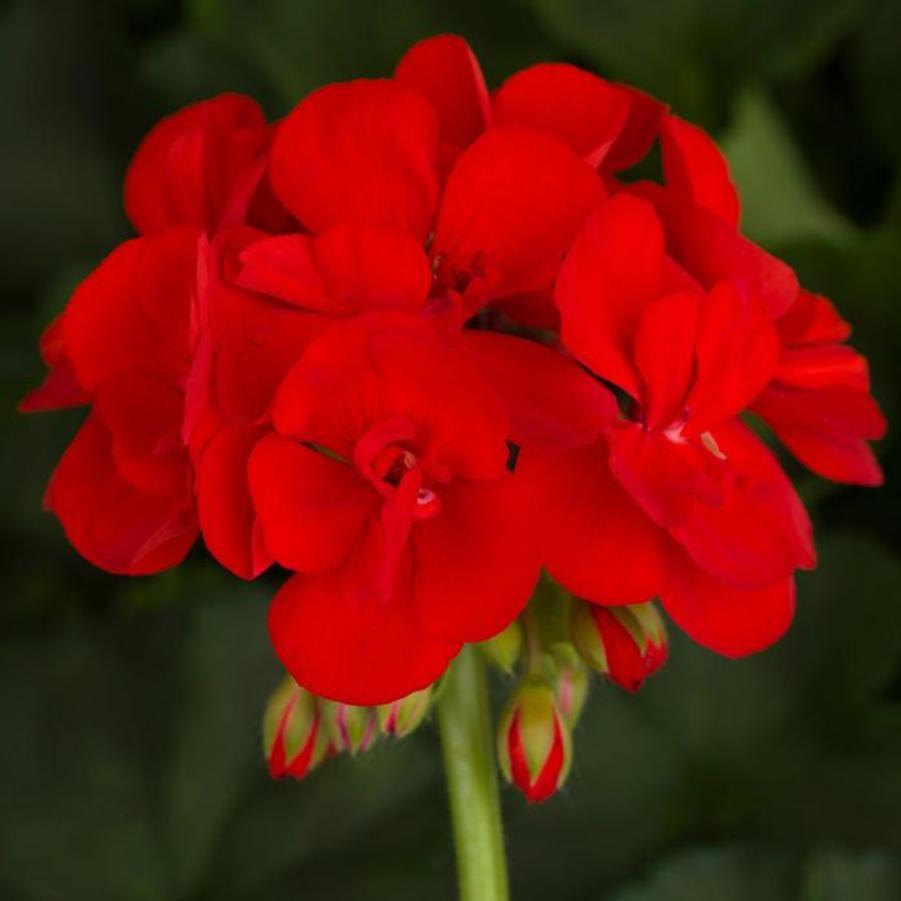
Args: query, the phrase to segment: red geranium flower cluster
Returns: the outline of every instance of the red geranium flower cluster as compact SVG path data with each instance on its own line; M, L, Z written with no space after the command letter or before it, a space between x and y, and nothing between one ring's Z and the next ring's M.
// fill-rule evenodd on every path
M125 181L125 206L138 236L117 248L80 286L41 342L50 375L22 404L27 411L88 404L91 412L53 474L45 499L78 552L115 574L151 574L180 563L200 533L214 558L241 578L254 579L275 562L291 572L270 608L270 630L277 654L298 683L318 695L361 706L393 701L435 681L464 643L486 640L507 627L528 604L542 565L572 594L596 605L637 605L657 596L672 619L698 642L727 655L749 654L779 638L793 617L793 570L815 565L810 522L778 460L745 421L755 413L798 459L825 478L874 485L881 475L866 441L880 437L885 423L869 392L866 361L845 344L849 328L826 299L802 290L790 268L743 237L738 228L739 201L725 162L711 138L644 94L568 65L538 65L517 73L491 94L465 41L445 35L413 46L390 79L354 81L314 90L285 119L269 125L253 99L227 94L191 106L159 123L139 147ZM636 658L625 681L634 686L656 666L643 642L627 657L622 619L601 620L608 666ZM623 175L660 141L662 184Z

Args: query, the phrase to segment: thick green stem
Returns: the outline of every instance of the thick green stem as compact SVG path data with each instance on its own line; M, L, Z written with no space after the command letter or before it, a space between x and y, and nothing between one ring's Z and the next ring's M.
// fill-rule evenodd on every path
M495 754L484 666L475 646L465 646L445 677L437 710L455 841L460 901L508 901L508 889L505 852L501 822Z

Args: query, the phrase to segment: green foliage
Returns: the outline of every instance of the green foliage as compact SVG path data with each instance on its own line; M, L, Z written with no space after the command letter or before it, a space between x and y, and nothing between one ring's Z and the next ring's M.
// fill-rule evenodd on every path
M12 0L0 8L0 92L6 117L1 146L0 268L5 289L0 315L0 469L5 477L0 521L4 598L0 613L0 897L33 901L181 899L452 899L453 864L436 737L431 727L351 761L330 762L303 784L269 782L260 753L260 715L279 674L265 635L265 604L279 580L249 586L216 571L199 552L178 572L133 582L105 577L77 559L39 505L43 483L81 415L17 418L13 403L41 375L34 339L78 278L126 233L118 188L131 148L158 115L179 104L222 90L250 90L281 115L307 90L326 80L387 73L410 41L448 28L468 35L493 82L535 59L569 59L653 90L722 137L745 196L745 224L752 236L793 263L807 286L830 295L855 326L855 342L872 360L875 390L894 422L899 414L901 315L901 32L895 0L531 0L302 3L287 0L99 3L92 0ZM671 664L635 698L597 683L575 734L573 771L563 796L531 809L510 791L504 796L515 897L636 901L838 901L901 898L901 581L897 442L891 433L881 449L889 484L880 492L824 486L796 471L816 519L822 566L799 580L799 616L786 642L763 656L730 664L673 635Z

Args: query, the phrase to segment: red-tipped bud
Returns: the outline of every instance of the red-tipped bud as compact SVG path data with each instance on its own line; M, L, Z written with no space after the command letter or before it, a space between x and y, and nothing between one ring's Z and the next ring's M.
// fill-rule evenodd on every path
M589 688L589 676L587 668L573 646L560 644L555 646L553 654L556 672L554 684L558 707L568 726L572 729L578 720L586 702Z
M638 691L646 678L656 672L665 662L668 652L666 631L662 618L652 602L639 605L608 607L584 603L576 605L573 610L571 624L573 641L583 657L591 667L607 676L614 683L631 692Z
M328 702L326 716L330 741L328 746L333 749L333 753L346 752L355 755L369 749L378 735L378 718L374 708L357 706L336 702Z
M522 625L518 620L514 620L507 628L493 637L479 644L479 648L489 662L505 674L510 675L520 658L523 644L523 632Z
M380 728L383 734L403 737L409 734L419 726L429 711L432 700L432 687L430 686L389 704L382 705L377 709Z
M507 705L499 723L498 748L500 767L506 779L517 787L530 802L540 802L554 794L565 782L571 762L571 746L569 729L558 707L553 688L544 680L528 679L519 686Z
M290 776L297 779L303 779L325 756L325 744L322 738L320 703L317 698L299 686L288 675L271 697L264 714L263 727L264 750L271 774L275 779Z

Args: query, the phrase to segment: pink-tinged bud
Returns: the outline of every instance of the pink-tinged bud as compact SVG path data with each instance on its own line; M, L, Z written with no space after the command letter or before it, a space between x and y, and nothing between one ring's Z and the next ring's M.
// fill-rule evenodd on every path
M388 704L382 705L377 709L380 728L383 734L404 737L414 731L420 724L430 710L432 699L432 686L421 690Z
M324 757L325 750L321 726L322 718L318 699L296 684L289 675L270 698L264 715L263 726L264 750L271 774L275 779L290 776L296 779L303 779Z
M498 749L500 767L506 779L520 789L529 802L541 802L553 794L565 783L571 763L571 746L569 729L558 707L553 688L543 680L527 679L518 688L510 700L499 722Z
M522 625L518 620L514 620L507 628L490 639L479 643L478 647L488 661L506 675L510 675L520 658L523 645L523 632Z
M554 646L554 658L556 667L555 690L558 707L568 726L571 730L578 720L586 702L589 688L589 676L587 668L573 646L567 644Z
M336 702L328 702L326 715L329 737L329 747L333 749L333 753L345 752L355 755L369 749L378 735L378 718L374 708L357 706Z
M585 603L577 604L573 609L571 622L573 642L587 663L615 683L630 692L638 691L647 677L655 673L664 663L668 654L667 636L663 620L653 603L648 602L640 605L608 607Z

